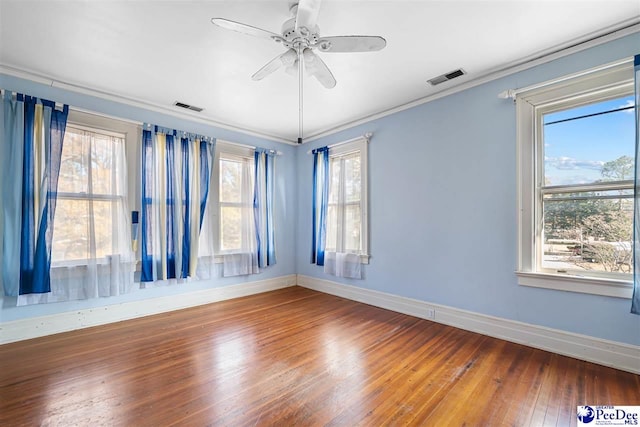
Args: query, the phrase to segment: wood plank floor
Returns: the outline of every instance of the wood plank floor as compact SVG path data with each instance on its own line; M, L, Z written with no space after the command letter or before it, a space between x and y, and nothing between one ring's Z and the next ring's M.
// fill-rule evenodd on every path
M180 425L195 426L217 425L240 426L269 425L288 426L320 425L521 426L576 426L576 405L640 405L640 376L553 354L301 288L291 288L159 315L0 346L0 425L96 426L101 425L160 426Z

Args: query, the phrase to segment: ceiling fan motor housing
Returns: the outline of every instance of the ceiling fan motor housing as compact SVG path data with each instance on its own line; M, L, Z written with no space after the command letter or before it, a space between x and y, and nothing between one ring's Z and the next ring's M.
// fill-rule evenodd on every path
M284 40L283 43L286 47L293 48L298 48L299 46L303 48L312 47L318 43L319 38L319 28L316 24L313 28L309 29L305 27L301 27L296 30L295 26L296 22L296 18L294 17L287 20L282 26L282 36Z

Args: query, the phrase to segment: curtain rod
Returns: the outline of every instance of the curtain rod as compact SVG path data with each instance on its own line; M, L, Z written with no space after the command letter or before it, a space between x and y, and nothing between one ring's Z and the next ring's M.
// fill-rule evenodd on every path
M369 143L371 138L374 134L371 132L366 132L361 136L357 137L344 141L343 141L326 146L329 148L333 148L356 141L361 139L365 139L366 142ZM307 154L311 154L313 150L309 150L308 149Z
M539 89L576 78L619 66L633 63L633 57L631 57L601 66L595 67L590 69L565 76L541 83L521 88L504 90L498 94L498 97L502 99L515 99L518 94L532 90Z
M186 131L169 127L159 125L155 125L147 122L142 123L142 130L158 130L163 133L167 133L167 131L173 131L176 136L186 136L198 138L207 142L211 143L217 139L214 137L208 136L193 132Z
M255 149L259 147L228 141L228 140L217 139L218 144L219 143L231 145L243 148L251 149ZM282 152L278 150L271 149L267 149L279 156L283 155L283 152Z
M21 92L4 89L0 88L0 95L3 96L8 93L12 95L13 98L19 94L20 94L34 98L41 101L42 99L49 101L48 99L40 97L29 95ZM54 102L54 108L58 110L61 110L65 104L61 102L53 101L50 102ZM70 105L69 108L71 108Z

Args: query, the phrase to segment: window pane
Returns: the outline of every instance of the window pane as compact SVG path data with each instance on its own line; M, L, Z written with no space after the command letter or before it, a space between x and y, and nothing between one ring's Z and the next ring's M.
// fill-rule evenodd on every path
M96 248L96 257L101 258L118 252L114 246L114 228L112 222L113 218L117 218L115 213L117 209L117 202L107 201L93 201L93 217L95 230Z
M224 159L220 159L220 202L235 203L241 203L242 176L242 162Z
M223 206L221 209L221 251L238 250L242 249L241 220L242 209L238 207Z
M329 203L338 203L339 199L340 186L341 166L341 158L335 158L330 160L330 167L329 174L330 172L329 183L329 190L328 197Z
M361 238L361 218L360 205L362 186L361 155L361 151L353 151L346 154L337 156L331 159L330 166L330 174L329 205L327 223L327 242L326 246L328 250L335 250L339 252L355 252L360 253L362 249Z
M65 132L65 137L61 159L61 166L58 185L58 191L64 193L86 193L104 195L124 195L125 188L117 188L117 182L122 180L113 179L124 173L124 165L120 165L114 160L123 154L124 146L124 139L69 127ZM93 177L89 188L89 173Z
M58 192L74 193L87 192L89 165L88 166L89 156L89 144L85 132L72 128L68 127L65 132L58 184Z
M559 112L544 115L544 186L565 185L633 179L635 139L633 96L627 96L607 101L596 103Z
M93 213L90 209L90 202L86 200L57 199L55 222L52 244L52 261L86 260L91 257L91 238L90 221L93 220L95 241L95 258L103 258L117 252L114 247L113 216L120 201L93 201Z
M58 197L52 243L52 261L84 260L95 257L99 259L120 252L119 245L128 245L130 242L120 242L114 229L114 225L123 223L121 203L122 199L90 201L93 195L106 196L124 196L126 191L126 173L124 159L124 138L76 128L70 125L65 132L58 185L58 192L75 194L75 198L71 199L64 196Z
M96 134L92 142L92 146L91 157L92 161L91 165L92 181L92 186L93 194L99 194L103 195L116 194L116 190L113 186L113 177L116 172L112 152L115 148L116 138L102 135Z
M360 238L361 228L361 222L360 205L347 205L345 208L345 242L344 246L345 252L359 253L361 249L361 242Z
M571 200L545 199L543 204L544 216L544 241L543 268L558 270L585 270L627 273L632 272L633 262L631 247L633 224L633 199L628 198L610 199L588 198L592 193L575 193L576 197L585 199Z
M326 250L331 251L337 251L338 221L338 206L334 204L335 205L329 205L327 209L326 234Z
M345 171L345 203L356 202L360 201L361 187L360 153L358 152L346 158L344 163Z
M216 243L221 251L236 253L242 251L246 251L250 246L248 239L254 239L253 199L254 161L253 157L236 156L223 153L219 161L219 195L218 206L220 210L219 229Z

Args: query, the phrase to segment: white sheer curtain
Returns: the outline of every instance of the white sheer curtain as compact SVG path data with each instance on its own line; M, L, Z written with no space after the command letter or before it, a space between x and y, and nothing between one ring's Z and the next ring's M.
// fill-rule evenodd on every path
M222 215L222 234L226 233L225 226L225 216L228 220L228 224L232 227L231 223L239 223L240 249L231 253L223 254L223 276L226 277L259 273L259 269L253 204L254 196L254 173L253 158L243 157L237 160L241 166L240 191L239 200L232 204L224 201L224 189L221 189ZM225 208L229 209L228 213L224 212ZM239 212L239 218L234 214ZM233 214L234 219L230 219Z
M62 155L58 188L57 210L55 220L52 246L51 289L50 293L19 295L17 305L22 305L111 296L129 292L134 288L133 274L136 260L132 251L127 198L127 170L125 158L125 141L123 137L68 124L66 132Z
M324 272L339 277L343 277L347 278L360 279L362 278L362 273L360 255L353 253L346 253L326 251L325 253L324 268Z
M198 259L196 270L196 277L199 279L209 279L219 276L220 267L215 261L215 222L217 219L217 207L215 203L207 202L202 221L198 244L199 248ZM213 184L213 174L209 174L210 186Z

